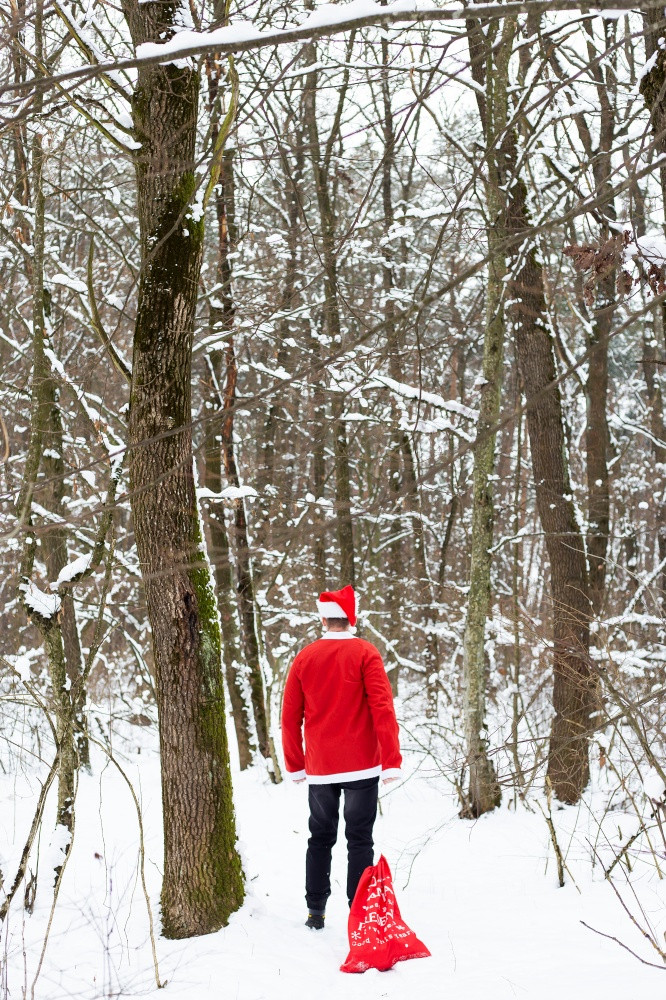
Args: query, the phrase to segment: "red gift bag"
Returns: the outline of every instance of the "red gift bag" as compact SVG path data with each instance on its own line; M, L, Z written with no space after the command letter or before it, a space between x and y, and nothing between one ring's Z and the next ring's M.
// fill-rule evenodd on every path
M348 926L350 952L340 971L351 973L362 972L372 968L385 971L393 967L397 962L414 958L428 957L431 953L402 920L393 888L391 873L386 859L382 855L378 863L365 869L361 877L350 911Z

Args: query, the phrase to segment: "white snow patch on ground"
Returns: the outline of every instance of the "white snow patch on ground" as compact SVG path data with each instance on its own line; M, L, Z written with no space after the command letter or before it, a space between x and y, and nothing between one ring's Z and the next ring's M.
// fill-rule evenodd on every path
M323 933L306 930L303 893L304 855L307 837L307 788L287 783L275 787L257 770L234 775L236 807L247 881L247 900L225 929L205 937L183 941L157 940L160 975L169 982L165 991L157 991L152 970L146 909L138 875L138 836L135 806L120 774L101 751L94 748L92 776L81 774L74 839L35 996L40 1000L117 995L180 1000L286 1000L314 995L325 1000L404 1000L411 997L449 997L464 1000L560 1000L567 997L589 1000L643 1000L664 988L666 974L643 965L616 944L592 933L580 921L613 935L650 960L655 958L623 911L600 867L590 865L600 827L587 807L555 809L553 817L571 875L560 889L547 828L541 813L505 807L475 822L459 820L448 782L434 774L413 773L403 783L382 789L381 810L375 829L376 852L387 855L404 919L431 949L432 958L402 963L389 972L349 976L338 971L347 954L344 837L341 829L332 869L333 892ZM34 977L52 899L52 881L48 864L62 854L60 830L53 839L55 792L53 788L45 820L38 889L34 915L23 914L18 898L5 925L2 953L7 949L6 980L10 996L20 996ZM141 803L146 837L146 878L158 929L161 873L160 781L155 730L127 726L124 740L114 735L114 752L134 784ZM34 807L38 782L0 771L0 838L5 885L13 876ZM633 887L661 936L665 926L666 891L649 862L637 859ZM610 814L608 829L631 834L631 817L619 812ZM635 899L625 884L626 901L635 909ZM25 940L27 974L22 963Z

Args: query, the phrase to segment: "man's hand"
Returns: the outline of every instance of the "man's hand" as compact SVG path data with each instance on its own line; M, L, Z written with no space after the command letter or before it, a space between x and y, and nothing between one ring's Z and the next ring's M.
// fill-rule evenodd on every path
M382 779L382 784L387 785L398 780L397 777L393 776L394 777L389 777Z
M294 783L297 784L298 784L302 783L306 781L306 778L301 778L297 779L294 779Z

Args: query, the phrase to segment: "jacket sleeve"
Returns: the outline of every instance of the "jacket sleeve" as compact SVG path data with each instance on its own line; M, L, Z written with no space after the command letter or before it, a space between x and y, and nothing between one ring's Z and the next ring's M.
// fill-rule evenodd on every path
M281 722L282 744L286 770L290 777L294 780L306 777L303 746L302 729L304 717L304 697L298 670L298 657L292 664L286 681L283 699Z
M399 744L399 730L394 708L392 690L379 651L369 643L363 662L363 677L366 694L380 748L382 771L382 778L399 777L402 760Z

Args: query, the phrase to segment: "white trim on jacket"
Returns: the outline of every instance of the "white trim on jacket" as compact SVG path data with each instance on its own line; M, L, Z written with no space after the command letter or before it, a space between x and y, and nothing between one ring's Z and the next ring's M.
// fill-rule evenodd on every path
M307 780L308 784L327 784L354 781L379 776L382 770L381 764L373 767L361 770L325 775L307 775Z

